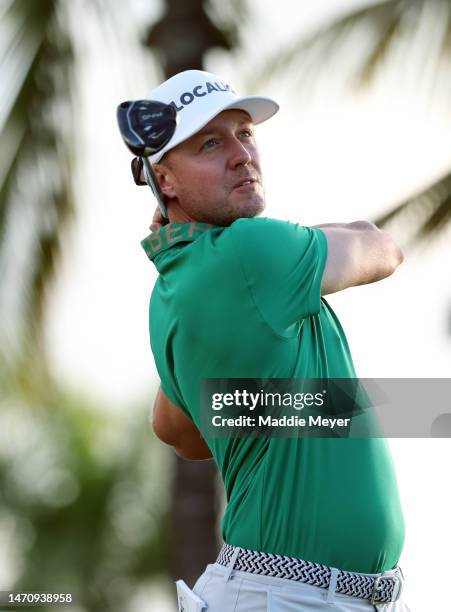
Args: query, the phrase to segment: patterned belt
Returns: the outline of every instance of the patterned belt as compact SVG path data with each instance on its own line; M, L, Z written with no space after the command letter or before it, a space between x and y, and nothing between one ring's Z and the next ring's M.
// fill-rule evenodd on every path
M257 551L239 548L232 568L229 565L238 548L228 544L224 544L215 563L240 571L297 581L327 589L330 583L332 572L328 566L296 558ZM404 580L401 568L397 567L396 569L374 576L346 571L338 570L335 592L350 596L370 600L371 604L386 602L393 602L398 600L402 591Z

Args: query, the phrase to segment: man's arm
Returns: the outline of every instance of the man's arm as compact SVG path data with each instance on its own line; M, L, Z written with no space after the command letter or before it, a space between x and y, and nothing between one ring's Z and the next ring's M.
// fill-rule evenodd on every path
M174 447L177 454L184 459L199 460L208 459L212 457L210 450L193 422L181 409L174 405L164 393L160 387L155 401L152 420L152 427L154 432L160 440Z
M327 295L351 287L376 282L390 276L402 262L404 257L402 251L387 232L378 229L376 225L367 221L358 221L348 224L328 224L313 226L321 229L326 236L328 243L328 256L322 280L321 295Z

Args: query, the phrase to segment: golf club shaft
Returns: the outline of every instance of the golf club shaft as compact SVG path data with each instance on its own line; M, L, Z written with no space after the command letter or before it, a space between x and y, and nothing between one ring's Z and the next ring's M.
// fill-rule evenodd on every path
M144 170L147 182L149 183L153 193L156 199L161 212L164 218L168 219L167 209L166 208L163 195L159 187L157 178L149 161L148 157L142 156Z

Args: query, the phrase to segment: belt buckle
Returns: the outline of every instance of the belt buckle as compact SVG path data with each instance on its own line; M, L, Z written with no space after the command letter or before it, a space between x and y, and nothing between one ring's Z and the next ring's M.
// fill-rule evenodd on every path
M396 569L396 574L392 576L388 576L384 574L376 577L374 583L371 595L370 603L373 605L377 603L389 603L396 602L399 598L403 590L404 584L404 576L401 568L398 566ZM395 581L395 584L391 598L387 602L376 601L376 597L379 591L379 583L383 578L387 579L391 579Z
M403 590L404 584L404 576L401 567L398 566L396 575L393 577L396 581L392 596L390 600L390 602L397 602L400 597Z
M379 582L383 577L382 573L381 575L376 577L374 583L371 595L371 599L370 602L373 606L377 603L375 599L375 598L379 591L378 584L379 586Z

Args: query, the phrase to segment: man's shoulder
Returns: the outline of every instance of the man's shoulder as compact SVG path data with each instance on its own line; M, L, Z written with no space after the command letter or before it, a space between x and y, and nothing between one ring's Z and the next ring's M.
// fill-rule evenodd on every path
M249 218L245 217L242 217L237 219L230 225L230 229L240 229L244 228L257 231L263 231L266 229L296 225L289 221L267 217L253 217Z
M255 217L253 218L240 218L234 221L229 227L230 234L235 239L240 239L245 241L249 241L253 238L257 239L271 239L271 236L289 234L297 225L289 221L276 219L267 217Z
M254 246L258 249L271 249L271 246L282 255L284 250L298 249L301 243L307 243L311 241L318 230L298 223L294 223L290 221L265 217L257 217L255 218L240 218L233 222L229 227L227 233L235 244L243 244L248 248Z

